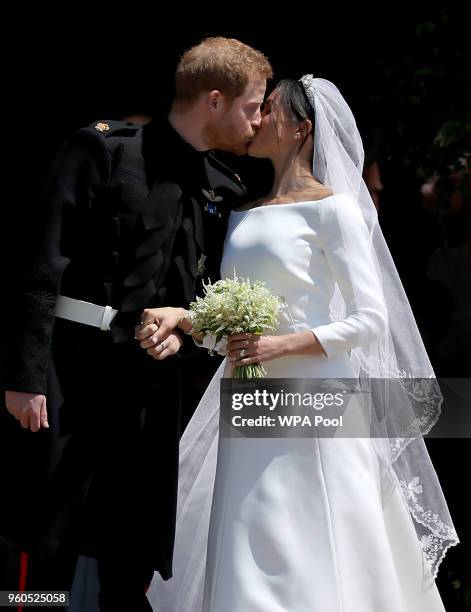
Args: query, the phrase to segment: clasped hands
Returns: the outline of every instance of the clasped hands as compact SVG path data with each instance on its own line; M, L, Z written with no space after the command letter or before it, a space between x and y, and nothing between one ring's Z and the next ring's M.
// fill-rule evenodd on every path
M177 329L186 333L191 333L192 323L187 319L188 311L182 308L162 307L163 308L147 309L143 311L141 324L135 328L135 339L139 341L140 346L152 357L157 360L162 360L178 352L183 342ZM227 358L236 366L246 365L258 362L268 361L281 356L284 352L282 336L267 336L251 334L234 334L228 338L227 351ZM201 341L201 335L194 334Z
M183 308L163 307L162 308L146 309L142 312L141 324L135 328L135 339L139 341L140 346L152 357L157 360L162 360L176 354L182 346L183 342L182 337L177 330L186 331L192 325L187 321L187 327L183 326L183 321L188 313Z
M147 309L143 312L141 324L135 328L135 337L139 342L140 346L152 357L157 360L162 360L176 354L184 343L179 332L191 333L191 323L186 317L189 313L182 308L164 307L163 308ZM283 336L264 336L248 334L235 334L228 338L226 357L235 365L247 365L253 363L267 361L282 356L286 351L286 344ZM11 391L6 391L5 396L7 409L21 424L23 428L36 432L43 428L48 428L46 396L40 394ZM201 342L203 334L192 333L197 340Z

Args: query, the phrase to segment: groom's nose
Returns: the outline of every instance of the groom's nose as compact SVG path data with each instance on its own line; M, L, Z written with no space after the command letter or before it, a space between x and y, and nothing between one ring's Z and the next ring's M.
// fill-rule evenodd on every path
M252 127L256 130L257 130L261 127L262 119L261 113L260 109L259 109L251 122Z

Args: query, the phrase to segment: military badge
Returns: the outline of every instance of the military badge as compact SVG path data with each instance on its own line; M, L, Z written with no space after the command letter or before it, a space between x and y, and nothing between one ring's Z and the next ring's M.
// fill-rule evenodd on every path
M210 214L217 216L222 219L222 214L219 210L216 205L210 202L207 202L204 206L204 210Z
M220 202L223 200L222 196L219 196L215 194L214 190L210 189L209 190L203 189L202 190L203 195L210 201L213 202Z

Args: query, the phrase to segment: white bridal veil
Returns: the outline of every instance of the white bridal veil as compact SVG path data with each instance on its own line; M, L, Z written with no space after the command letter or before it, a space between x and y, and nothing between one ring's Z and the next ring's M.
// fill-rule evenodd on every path
M423 439L437 421L441 412L442 395L405 292L378 222L377 212L362 176L364 157L362 142L351 110L336 86L328 80L305 75L301 81L309 101L315 111L313 173L319 181L331 187L335 193L348 193L359 207L369 231L376 270L382 286L387 312L387 332L379 340L352 350L351 354L361 385L370 401L371 433L392 487L399 486L411 514L423 554L424 570L424 583L429 583L436 577L439 565L449 547L457 544L459 540L453 525L443 493ZM337 286L330 307L332 320L344 319L346 315L344 301Z

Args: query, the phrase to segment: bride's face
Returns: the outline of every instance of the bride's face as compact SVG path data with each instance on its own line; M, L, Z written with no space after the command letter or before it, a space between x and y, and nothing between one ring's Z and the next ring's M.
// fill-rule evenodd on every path
M262 111L262 120L260 128L251 142L248 151L248 156L273 159L284 152L292 149L295 143L294 136L298 125L291 117L281 102L279 91L276 88L270 95L265 102Z

